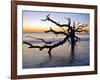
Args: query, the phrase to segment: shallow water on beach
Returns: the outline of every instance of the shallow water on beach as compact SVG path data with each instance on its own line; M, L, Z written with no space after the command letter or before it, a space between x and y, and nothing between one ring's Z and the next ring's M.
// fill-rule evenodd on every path
M35 48L36 49L32 48L28 48L29 46L30 45L23 44L23 51L22 56L23 54L22 58L23 66L24 70L26 68L38 68L53 67L62 67L67 66L65 67L70 66L85 66L89 65L89 34L87 33L79 33L81 34L76 34L80 37L81 41L79 42L77 42L77 46L75 46L75 55L73 59L71 55L71 50L69 42L67 42L64 44L60 46L53 49L51 53L52 53L52 59L49 59L48 53L48 49L43 49L41 52L39 49ZM61 35L55 36L56 35L49 33L51 34L39 33L23 33L23 41L26 41L32 43L32 44L41 46L45 44L40 40L39 40L32 38L26 36L29 36L39 38L45 39L47 41L58 42L58 41L63 39L66 36Z

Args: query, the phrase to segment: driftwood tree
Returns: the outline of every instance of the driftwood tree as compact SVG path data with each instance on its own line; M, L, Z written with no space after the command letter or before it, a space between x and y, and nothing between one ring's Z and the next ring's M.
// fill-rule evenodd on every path
M29 48L39 48L40 51L46 48L47 49L48 49L49 58L51 59L52 57L51 53L52 49L53 49L61 45L63 45L67 40L71 45L71 57L73 58L74 57L74 53L76 42L80 41L80 38L78 36L77 37L75 33L78 32L88 32L88 30L87 29L83 29L85 28L89 25L85 24L83 24L77 23L76 25L74 21L72 27L71 24L71 18L65 18L69 21L68 22L67 24L61 24L50 18L50 14L49 13L46 17L46 19L41 19L41 21L49 21L56 25L63 30L59 31L57 31L53 30L50 26L50 29L44 32L47 33L51 32L56 35L57 35L61 34L65 36L63 39L55 43L54 43L50 41L49 42L44 39L38 38L34 38L40 40L46 44L42 46L38 46L37 44L37 46L28 42L24 41L22 42L25 44L29 45ZM52 44L53 45L48 45L48 44ZM65 28L66 26L66 30Z

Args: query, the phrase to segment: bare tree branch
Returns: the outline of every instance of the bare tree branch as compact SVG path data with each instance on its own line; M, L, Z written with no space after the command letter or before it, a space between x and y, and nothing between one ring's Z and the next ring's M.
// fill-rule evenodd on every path
M68 36L66 37L61 41L54 44L50 45L45 44L44 46L36 46L28 42L24 41L22 42L25 44L30 45L29 49L30 48L42 48L40 49L44 48L42 49L47 48L53 48L63 44L65 41L66 43L66 40L70 37Z
M51 53L52 49L64 44L67 40L69 37L70 36L68 36L63 39L63 40L52 45L48 45L46 44L43 46L37 46L25 41L23 41L23 43L29 45L29 48L40 48L38 49L42 50L46 48L49 49L48 52L50 59L51 57Z
M75 32L88 32L88 30L78 30Z
M61 34L69 36L68 35L68 34L64 32L58 31L60 32L57 32L50 27L50 30L46 31L45 32L45 33L52 32L55 34Z
M25 36L28 37L40 40L45 43L48 44L52 44L54 42L50 41L47 41L43 39L34 37L29 36Z
M68 24L62 24L58 23L49 17L50 15L49 13L46 17L46 19L40 19L43 21L47 21L47 20L55 24L61 28L61 29L65 31L63 28L64 27L69 27L70 23L70 19L68 17Z
M86 32L88 30L84 30L82 29L88 26L87 24L81 24L83 25L79 25L75 30L77 32L81 32L85 31Z
M49 13L46 17L46 19L40 19L43 21L48 21L46 20L50 21L58 26L62 27L69 26L68 24L60 24L55 21L49 17L50 15Z
M68 20L68 27L70 27L71 22L71 18L64 18Z
M65 18L68 20L68 24L60 24L60 23L55 21L49 17L50 15L49 13L46 17L46 19L40 19L43 21L49 21L53 23L62 29L64 31L57 31L53 30L50 26L50 29L44 32L47 33L51 32L54 33L56 35L63 34L65 37L61 40L60 40L55 43L51 41L47 41L44 39L34 37L28 36L26 37L34 38L42 41L43 43L44 41L44 45L41 46L32 44L28 42L24 41L22 42L25 44L29 45L29 48L37 48L41 50L46 49L48 49L48 53L50 58L52 57L51 54L52 49L53 49L61 45L63 45L67 40L71 45L71 52L73 56L74 54L74 46L76 46L76 42L80 41L80 38L75 35L75 32L83 32L83 31L87 32L86 28L84 31L84 28L87 27L87 24L82 24L82 26L79 22L76 26L74 21L72 27L71 24L71 18ZM65 27L69 28L66 30L63 28Z

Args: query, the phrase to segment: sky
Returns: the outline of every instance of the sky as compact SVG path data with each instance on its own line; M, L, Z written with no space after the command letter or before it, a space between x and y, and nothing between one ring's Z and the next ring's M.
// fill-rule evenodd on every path
M22 20L23 24L23 32L43 32L47 30L49 30L50 27L52 27L52 29L60 31L58 30L61 30L58 26L53 23L49 21L41 21L41 19L45 19L46 17L46 15L50 14L50 18L57 22L61 24L67 24L68 22L66 18L71 18L71 24L72 26L74 21L76 24L80 22L82 24L88 24L89 27L89 25L90 19L89 21L90 17L89 14L85 13L75 13L61 12L50 12L36 11L23 11L23 19L22 17L23 21Z

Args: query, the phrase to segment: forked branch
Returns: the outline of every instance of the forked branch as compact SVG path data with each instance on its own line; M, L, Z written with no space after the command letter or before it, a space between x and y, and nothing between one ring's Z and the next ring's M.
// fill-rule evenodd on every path
M40 19L43 21L49 21L55 24L61 28L61 29L65 31L63 27L69 27L70 25L71 20L68 18L67 17L68 21L68 24L61 24L55 21L49 17L50 15L49 13L46 17L46 19Z
M81 24L83 25L78 24L76 29L74 30L77 32L88 32L88 30L86 29L83 28L87 28L88 25L86 24Z

